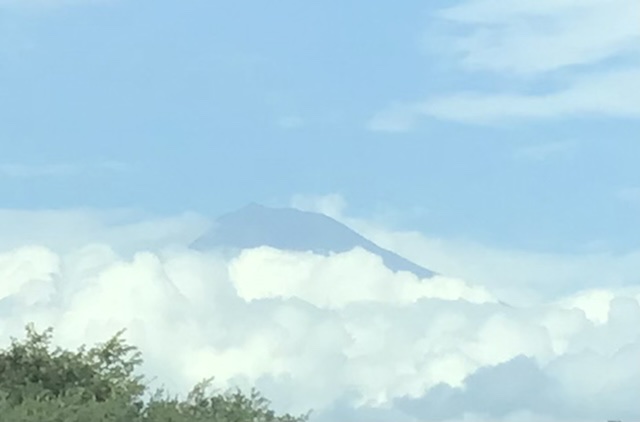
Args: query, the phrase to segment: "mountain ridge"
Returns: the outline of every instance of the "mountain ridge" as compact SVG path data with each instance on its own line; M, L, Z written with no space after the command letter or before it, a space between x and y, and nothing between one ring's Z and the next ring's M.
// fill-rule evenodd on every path
M214 227L193 242L190 246L197 250L228 249L246 249L267 246L282 250L309 251L319 254L327 255L332 252L337 253L346 252L359 247L381 257L386 267L395 272L408 271L421 278L430 278L437 274L432 271L412 262L405 258L376 244L340 222L324 214L300 210L293 208L271 208L256 203L252 203L236 211L222 215L217 219Z

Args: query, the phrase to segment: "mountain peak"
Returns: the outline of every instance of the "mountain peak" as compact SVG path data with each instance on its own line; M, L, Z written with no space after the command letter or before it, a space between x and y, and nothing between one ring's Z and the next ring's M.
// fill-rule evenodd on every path
M322 254L346 252L358 247L380 256L387 267L393 271L409 271L422 278L432 277L435 273L380 247L334 219L323 214L299 210L292 208L272 208L255 203L251 203L236 211L219 217L214 228L193 243L192 247L199 250L220 249L246 249L267 246L282 250L307 251Z

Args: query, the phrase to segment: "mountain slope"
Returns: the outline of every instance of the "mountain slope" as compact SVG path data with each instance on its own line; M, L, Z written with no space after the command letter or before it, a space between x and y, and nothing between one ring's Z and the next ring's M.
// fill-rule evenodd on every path
M222 248L241 249L268 246L283 250L306 251L322 254L346 252L356 247L360 247L381 257L385 265L393 271L408 271L422 278L432 277L434 273L392 252L382 248L335 220L322 214L302 211L290 208L268 208L254 203L237 211L220 217L215 227L194 242L191 246L198 250L206 250Z

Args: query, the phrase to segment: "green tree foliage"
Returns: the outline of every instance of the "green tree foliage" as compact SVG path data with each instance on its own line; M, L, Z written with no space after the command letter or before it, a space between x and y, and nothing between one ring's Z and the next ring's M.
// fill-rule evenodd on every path
M147 388L141 376L135 374L136 369L142 362L141 353L133 346L127 345L122 338L122 330L108 341L87 350L84 346L73 352L58 348L51 350L52 328L39 334L31 325L27 325L25 341L11 340L10 348L0 351L0 421L5 422L306 422L309 414L296 417L289 415L277 416L269 407L269 402L254 390L247 396L239 390L213 394L206 392L213 379L207 379L196 385L184 400L169 397L163 390L156 391L146 403L142 400Z

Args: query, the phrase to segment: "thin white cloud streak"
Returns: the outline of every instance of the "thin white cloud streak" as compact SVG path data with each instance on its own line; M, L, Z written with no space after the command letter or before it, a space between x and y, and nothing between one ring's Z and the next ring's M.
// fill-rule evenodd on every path
M33 165L17 163L6 163L0 164L0 177L15 179L34 179L56 177L61 177L78 176L83 174L94 173L104 171L118 173L125 171L127 167L124 163L113 161L107 161L92 165L70 164L49 164Z
M472 71L478 77L519 78L523 89L506 91L494 90L484 92L462 87L453 92L433 95L423 101L396 101L373 116L367 123L368 130L387 132L404 132L413 130L422 119L438 119L473 124L499 124L509 121L563 119L575 117L638 118L640 114L640 70L637 65L640 58L640 3L633 0L601 0L525 1L507 4L494 0L466 0L455 6L440 10L437 17L447 22L443 31L425 38L437 44L427 48L442 59L450 58L459 71ZM542 91L531 83L547 82L550 74L563 70L562 79L551 80L557 88L552 91Z
M127 339L140 346L147 360L143 369L178 394L206 376L215 375L217 386L255 385L273 400L276 409L297 412L316 409L316 420L496 421L559 420L583 420L638 416L636 397L625 392L640 388L640 370L637 355L640 350L640 309L638 291L617 292L608 290L603 294L579 293L570 298L523 308L510 308L492 302L438 299L449 294L436 283L422 288L414 278L385 270L376 258L361 250L325 257L260 248L246 251L231 259L174 247L123 256L121 247L104 244L77 247L63 252L40 246L25 246L0 252L0 336L5 346L10 335L21 337L24 324L34 320L39 327L55 326L57 343L70 348L103 340L122 327L128 327ZM555 400L541 394L539 399L544 408L528 409L529 391L552 391ZM470 293L471 284L457 282L462 292ZM433 398L443 388L448 388L447 398ZM511 396L501 399L504 385L508 383ZM433 415L424 409L440 408L440 415ZM141 231L158 229L156 222Z
M619 200L630 203L636 205L640 204L640 187L625 187L618 190L615 195Z
M0 167L0 173L6 177L11 178L32 178L58 176L69 176L77 173L79 169L74 166L61 164L56 165L29 166L18 164L2 164Z
M276 125L280 128L284 130L292 130L299 129L305 126L306 122L302 117L294 115L285 115L280 117L276 121Z
M526 0L507 5L495 0L470 0L441 11L439 16L451 22L465 26L471 33L453 39L451 46L461 57L461 64L469 69L522 74L537 74L572 66L596 63L612 57L635 55L640 52L640 27L637 23L640 18L640 4L634 0L580 0L544 1Z
M560 141L558 142L548 142L524 146L515 149L514 154L514 158L519 159L523 159L537 161L543 161L552 158L563 157L567 157L573 152L574 152L578 145L578 141Z
M466 123L495 125L506 121L525 121L531 119L545 119L550 120L571 117L589 116L606 118L611 117L638 119L640 115L640 68L631 68L623 70L609 71L577 78L566 88L547 94L531 94L461 93L432 98L427 101L397 105L388 110L384 110L375 115L368 124L369 129L377 131L398 132L410 131L416 127L420 120L427 117Z
M173 244L184 244L194 240L209 228L211 224L209 220L195 213L186 213L176 216L155 216L131 209L107 210L74 209L70 210L52 210L32 211L0 209L0 232L4 235L0 239L0 251L26 246L39 245L61 252L66 252L91 243L103 243L113 246L121 252L129 255L139 250L153 250Z
M55 8L63 7L86 4L100 4L115 0L0 0L0 8L9 8L25 10L45 10Z

